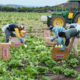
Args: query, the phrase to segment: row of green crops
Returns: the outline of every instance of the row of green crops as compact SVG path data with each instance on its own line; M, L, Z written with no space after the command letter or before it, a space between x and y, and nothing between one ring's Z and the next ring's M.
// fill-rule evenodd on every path
M50 47L46 47L44 41L38 38L36 38L32 36L30 38L29 36L27 40L26 41L27 46L28 44L28 48L26 48L23 46L22 46L18 48L11 48L11 60L6 62L2 61L0 61L0 80L46 80L50 80L50 77L45 78L47 77L45 75L50 73L53 74L61 74L67 77L70 77L77 78L77 80L79 80L80 78L79 72L75 70L79 64L79 61L75 58L71 56L68 61L64 61L64 64L59 64L53 60L52 61L51 54L51 49ZM42 76L38 79L38 75L39 77L40 75Z
M46 76L46 75L51 74L54 76L55 75L63 75L63 76L71 78L71 77L75 79L76 80L80 80L80 74L79 70L80 64L80 54L77 60L77 58L74 58L73 53L73 49L68 60L67 61L63 61L63 63L58 63L53 60L52 61L51 54L51 49L53 48L49 47L46 47L44 42L45 41L41 39L34 36L27 36L26 39L26 44L29 46L26 48L23 46L22 46L18 48L11 48L10 52L11 54L11 59L9 61L5 62L2 60L0 60L0 80L51 80L50 78L51 78L50 76ZM43 15L49 15L49 13L12 13L14 12L9 13L1 12L0 15L0 27L2 27L2 25L12 23L21 23L25 25L25 26L29 28L31 27L37 29L35 28L42 29L47 26L41 22L40 21L40 16ZM4 42L4 36L0 34L0 41L3 42ZM55 79L51 79L53 80Z
M23 13L15 12L17 13L13 12L0 12L0 27L2 27L2 25L14 23L20 24L24 24L25 26L29 28L29 27L36 28L41 28L41 29L45 27L47 25L43 26L45 25L40 21L40 17L43 15L49 15L49 13L29 13L25 12L27 13Z

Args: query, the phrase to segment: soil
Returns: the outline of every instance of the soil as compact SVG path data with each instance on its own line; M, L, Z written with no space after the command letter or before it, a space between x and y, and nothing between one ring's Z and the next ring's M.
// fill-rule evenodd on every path
M51 80L76 80L76 78L74 77L67 77L62 74L54 74L50 72L49 73L41 75L37 75L37 79L35 80L41 80L42 76L49 77L50 79ZM80 75L80 61L79 59L79 63L76 69L75 67L74 70L76 70ZM59 63L59 65L62 65L64 63Z
M42 76L49 77L50 79L51 80L76 80L76 78L72 78L66 77L63 75L58 74L60 75L51 74L48 74L46 75L38 75L36 80L41 80Z
M80 75L80 58L79 61L78 65L76 69L76 70Z

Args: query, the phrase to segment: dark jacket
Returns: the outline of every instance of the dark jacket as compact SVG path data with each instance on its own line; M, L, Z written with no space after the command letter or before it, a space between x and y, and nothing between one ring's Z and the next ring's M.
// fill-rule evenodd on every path
M16 30L14 29L19 27L15 24L10 24L8 28L6 28L10 31L14 31Z
M66 38L65 45L68 46L70 41L70 38L75 37L77 36L78 32L76 28L71 28L67 30L66 29L65 34Z

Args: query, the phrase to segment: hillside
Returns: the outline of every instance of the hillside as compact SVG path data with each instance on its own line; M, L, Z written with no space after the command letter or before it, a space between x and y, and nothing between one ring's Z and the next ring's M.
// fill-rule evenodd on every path
M39 7L28 7L21 5L7 4L9 5L0 5L0 11L6 11L13 12L11 11L18 12L52 12L58 10L59 10L59 11L68 9L73 8L78 8L78 2L74 2L76 1L72 2L69 2L61 4L55 6L51 6Z

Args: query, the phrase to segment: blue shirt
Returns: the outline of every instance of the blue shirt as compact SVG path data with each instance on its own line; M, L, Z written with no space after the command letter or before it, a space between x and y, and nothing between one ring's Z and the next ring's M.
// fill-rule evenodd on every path
M55 41L53 40L58 39L58 43L60 43L61 45L61 43L63 39L64 38L59 37L58 34L60 32L64 32L65 30L65 28L61 27L54 27L53 26L52 31L55 35L56 36L52 38L51 41Z
M55 34L57 37L58 35L58 33L61 32L65 31L65 28L61 27L53 27L52 30Z

